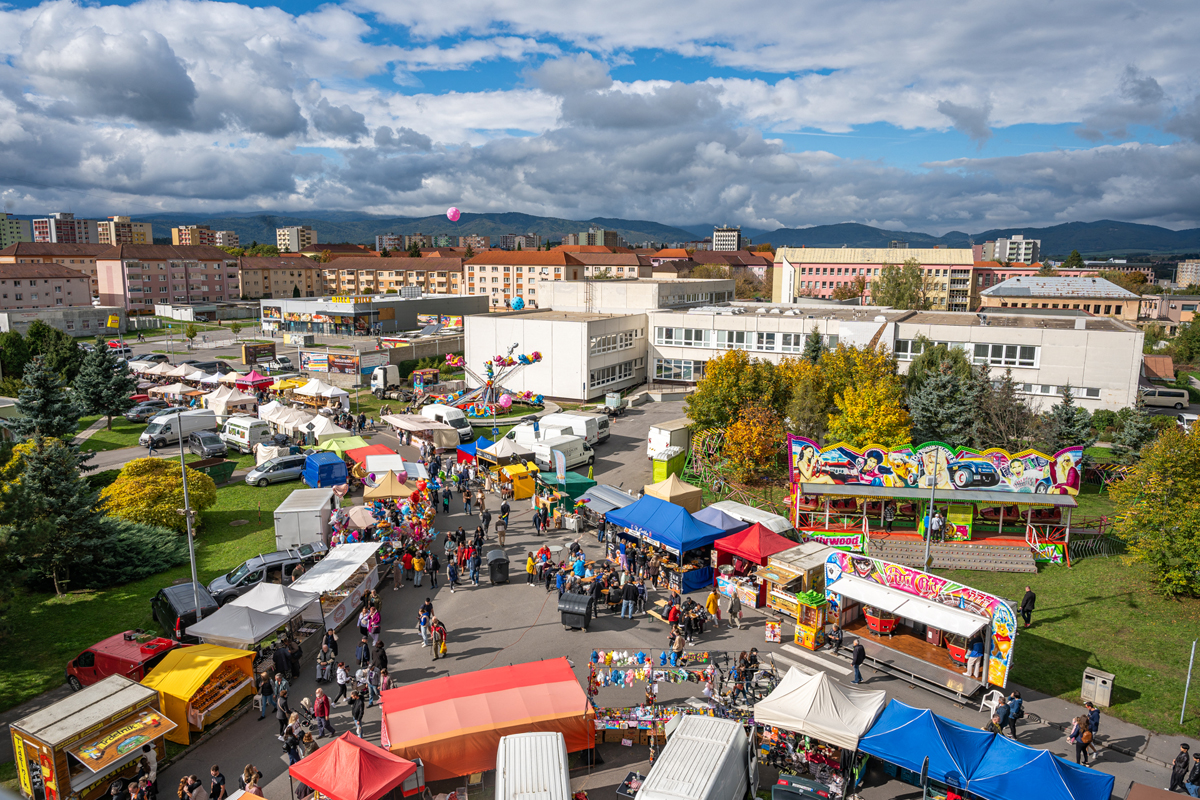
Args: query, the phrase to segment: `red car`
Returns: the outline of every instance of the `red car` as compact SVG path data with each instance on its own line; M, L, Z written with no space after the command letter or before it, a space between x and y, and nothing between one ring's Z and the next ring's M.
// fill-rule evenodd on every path
M77 691L112 675L123 675L139 683L163 658L173 648L185 646L171 639L155 637L139 643L137 631L127 631L107 638L88 648L68 664L66 670L66 679L72 690Z

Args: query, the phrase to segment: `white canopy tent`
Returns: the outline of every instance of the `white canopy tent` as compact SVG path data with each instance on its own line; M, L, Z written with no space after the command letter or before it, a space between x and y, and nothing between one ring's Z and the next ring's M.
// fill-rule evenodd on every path
M428 470L421 464L414 462L406 462L401 455L381 455L368 455L364 465L367 472L381 474L388 471L399 472L406 472L410 480L429 479Z
M148 390L149 395L174 396L181 396L186 393L197 391L193 388L177 382L166 386L157 386Z
M148 370L155 365L155 362L143 361L133 361L128 363L128 368L132 371L138 373L142 373Z
M173 370L176 368L174 366L166 362L161 362L146 370L145 374L164 377Z
M848 575L844 575L826 588L828 592L838 594L864 604L890 612L897 616L923 623L931 627L968 637L990 624L988 619L968 611L932 601L870 581Z
M284 626L296 615L291 613L269 613L246 607L227 604L210 616L188 627L185 633L196 637L207 643L242 649L248 649L272 635L280 628Z
M312 432L315 436L318 444L335 439L349 437L353 435L350 431L340 427L326 417L317 415L312 419L299 425L297 434L307 434L310 421L314 427Z
M277 584L261 582L248 592L228 602L226 606L241 606L270 614L285 614L290 618L302 613L312 604L319 601L319 595L300 591Z
M214 410L218 416L224 416L236 413L252 413L257 403L256 399L253 395L244 394L237 390L227 386L221 386L204 397L206 407Z
M292 584L291 589L298 592L313 593L318 595L336 590L373 557L379 548L379 543L342 544L336 547L319 562Z
M265 421L272 421L273 417L286 407L278 401L273 400L258 407L258 418Z
M318 379L312 379L303 386L294 390L293 394L308 396L328 396L324 392L335 387Z
M754 718L756 723L803 734L852 751L857 749L860 739L871 727L882 712L888 700L884 690L867 690L844 686L831 679L822 670L808 676L792 666L772 693L754 706Z
M220 385L220 373L214 373L210 375L207 375L200 381L202 385L209 386Z
M191 373L197 371L189 364L181 364L170 369L165 373L163 373L165 377L170 377L183 378Z
M235 371L231 371L219 377L219 382L226 385L232 385L243 376Z
M203 370L195 370L182 377L185 380L196 382L202 382L207 375Z
M510 459L522 461L527 459L533 455L533 451L507 438L501 438L499 441L477 453L488 456L493 460Z
M709 506L721 511L734 518L752 525L758 523L778 534L784 534L794 529L792 523L784 517L744 504L733 501L722 501Z

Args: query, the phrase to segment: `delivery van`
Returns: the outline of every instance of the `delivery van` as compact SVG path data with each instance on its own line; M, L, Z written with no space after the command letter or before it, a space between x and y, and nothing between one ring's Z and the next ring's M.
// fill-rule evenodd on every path
M564 413L554 413L542 417L539 421L540 426L545 428L556 427L566 429L568 433L582 437L590 445L595 445L600 441L599 430L600 418L596 416ZM605 424L608 420L604 416Z
M137 630L124 632L109 637L89 647L68 663L66 670L66 680L71 690L76 691L113 675L121 675L139 683L165 656L171 650L182 645L171 639L159 637Z
M520 733L501 737L498 744L496 770L495 800L571 800L572 796L565 738L560 731Z
M152 441L157 449L177 442L181 436L185 438L192 432L203 430L217 431L216 413L210 409L195 409L174 413L165 413L153 418L139 438L139 446L147 447Z
M548 439L543 439L529 445L533 452L535 464L544 472L554 473L555 467L555 457L551 454L555 451L562 452L565 458L565 468L569 470L581 465L593 465L595 458L594 451L581 437L572 435L565 435Z
M752 752L741 721L684 714L635 795L635 800L742 800L751 789Z
M1142 391L1142 398L1145 406L1172 407L1182 409L1189 405L1190 399L1188 391L1184 389L1156 388Z
M690 429L691 421L688 417L653 425L649 428L647 443L647 457L651 458L658 452L669 447L676 446L688 449L690 442Z
M228 447L242 453L251 453L256 444L270 444L272 436L271 431L267 422L256 417L245 415L236 415L229 419L222 430L220 436Z
M536 428L534 421L525 421L515 426L503 437L511 440L530 449L534 443L567 435L574 435L570 428L554 426L544 426L539 419Z
M440 404L433 404L422 407L419 414L427 419L443 423L456 429L460 438L460 442L465 443L471 441L473 437L473 431L463 411L451 406Z

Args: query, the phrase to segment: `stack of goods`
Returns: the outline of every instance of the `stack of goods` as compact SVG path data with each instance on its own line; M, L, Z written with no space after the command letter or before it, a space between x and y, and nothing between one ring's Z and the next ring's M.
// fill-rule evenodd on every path
M213 673L192 698L188 707L189 721L196 727L203 727L203 722L208 713L220 705L224 700L237 691L251 679L237 668L236 663L230 662L223 665Z

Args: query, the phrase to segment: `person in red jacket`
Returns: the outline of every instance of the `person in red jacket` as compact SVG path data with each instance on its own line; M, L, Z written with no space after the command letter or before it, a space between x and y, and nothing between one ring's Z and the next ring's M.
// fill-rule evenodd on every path
M334 736L334 730L329 720L331 705L329 699L321 688L317 688L315 692L315 697L313 707L313 714L316 719L318 727L317 738L322 738L327 735Z

